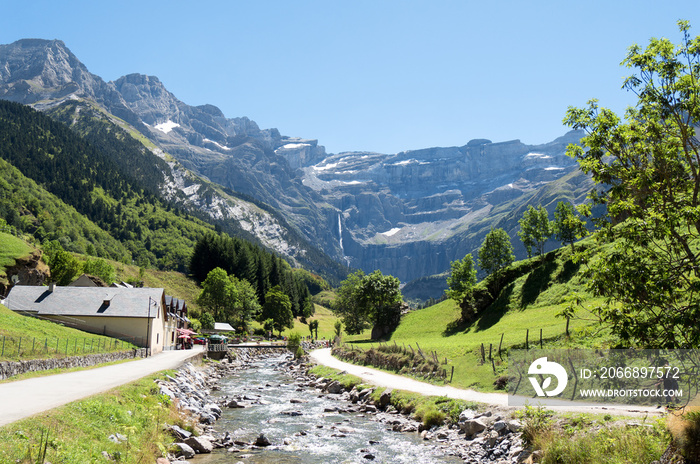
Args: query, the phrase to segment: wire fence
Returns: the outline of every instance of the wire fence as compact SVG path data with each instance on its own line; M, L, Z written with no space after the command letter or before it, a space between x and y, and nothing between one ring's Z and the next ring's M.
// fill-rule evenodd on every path
M139 340L125 340L89 337L51 338L25 337L13 337L3 336L0 340L0 359L15 359L24 358L72 356L85 354L113 352L133 349Z

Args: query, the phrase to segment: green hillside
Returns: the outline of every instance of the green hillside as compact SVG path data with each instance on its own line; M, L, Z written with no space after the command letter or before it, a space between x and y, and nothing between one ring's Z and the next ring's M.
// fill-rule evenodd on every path
M425 353L436 352L441 364L447 357L447 364L441 366L450 373L454 366L453 386L458 387L471 387L486 391L495 391L494 381L506 370L507 349L525 347L526 339L529 347L539 346L541 333L543 347L590 346L608 346L611 341L608 332L600 328L590 310L603 301L587 292L581 273L581 266L573 262L573 254L570 247L563 247L546 255L514 263L508 270L499 291L492 294L486 290L492 282L487 278L477 285L475 295L488 295L474 322L467 325L459 325L460 309L454 301L449 299L427 308L413 311L403 317L399 326L384 344L392 346L419 348ZM556 316L571 304L574 293L584 302L577 306L576 315L569 323L570 337L565 336L566 318ZM345 338L355 347L365 349L379 346L364 334ZM593 239L577 243L578 249L593 246ZM481 345L485 349L486 363L481 363ZM492 351L496 373L487 358ZM500 345L501 357L497 356Z
M131 261L131 254L124 245L76 210L32 180L23 175L18 169L0 157L0 218L7 222L6 230L17 232L31 236L38 242L57 240L69 251L82 252L93 249L96 256L109 257L119 261Z
M133 260L142 265L168 269L186 270L191 251L197 240L215 228L161 200L153 193L151 184L143 185L139 179L125 174L120 166L106 154L77 135L64 125L26 106L0 100L0 156L29 178L89 219L122 244L122 248L105 248L107 240L93 236L89 231L75 232L71 235L61 235L63 246L69 251L92 254L128 262ZM21 215L10 213L11 208L17 208L17 196L4 185L0 185L7 193L2 194L2 209L8 224L24 231L31 228L24 224ZM39 218L39 227L32 231L43 242L62 231L56 232L48 218L46 226ZM40 204L22 205L36 216L44 214ZM134 168L149 165L145 160ZM85 247L79 237L84 237L88 243ZM127 256L121 251L126 248Z

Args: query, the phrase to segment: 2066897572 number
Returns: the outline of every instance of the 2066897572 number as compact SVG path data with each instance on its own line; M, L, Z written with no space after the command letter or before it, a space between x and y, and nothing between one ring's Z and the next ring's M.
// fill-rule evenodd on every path
M656 367L628 367L600 367L598 370L599 374L599 378L603 379L626 378L657 379L670 378L679 379L679 368L677 367L666 366Z

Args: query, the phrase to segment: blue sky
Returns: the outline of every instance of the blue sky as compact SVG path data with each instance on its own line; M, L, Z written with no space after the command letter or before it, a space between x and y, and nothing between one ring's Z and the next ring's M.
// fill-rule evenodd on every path
M61 39L93 73L108 81L133 72L158 76L168 89L188 105L215 104L229 117L248 116L264 128L276 127L285 135L316 139L331 152L362 150L390 153L427 147L463 145L473 138L486 138L495 142L517 139L530 144L546 143L568 131L561 123L568 105L583 106L591 97L620 113L635 99L620 87L629 70L619 65L632 43L646 45L650 37L667 37L676 43L681 40L676 25L678 18L691 21L693 36L700 34L700 7L696 1L596 0L578 1L351 1L128 1L51 1L11 2L0 17L0 43L10 43L21 38Z

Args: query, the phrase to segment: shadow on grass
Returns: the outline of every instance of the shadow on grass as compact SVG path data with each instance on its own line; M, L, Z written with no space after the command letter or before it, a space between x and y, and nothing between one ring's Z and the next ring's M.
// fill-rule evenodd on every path
M573 278L573 277L578 271L581 266L581 263L575 263L569 259L564 263L563 268L557 277L557 282L562 283L567 282Z
M463 333L475 325L477 331L482 331L487 329L498 323L502 317L506 314L509 309L508 303L514 290L515 284L513 281L500 291L498 298L483 311L475 321L465 322L460 318L448 324L442 334L446 337L454 335L458 333Z
M501 319L509 310L509 302L515 287L515 283L511 282L506 287L502 289L495 301L481 315L477 322L477 331L483 331L497 324Z
M531 271L522 287L522 294L520 307L522 309L534 303L539 295L551 285L552 281L552 275L557 267L556 261L549 260Z

